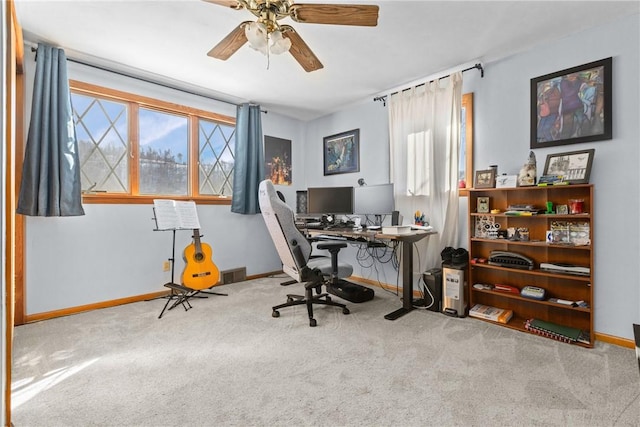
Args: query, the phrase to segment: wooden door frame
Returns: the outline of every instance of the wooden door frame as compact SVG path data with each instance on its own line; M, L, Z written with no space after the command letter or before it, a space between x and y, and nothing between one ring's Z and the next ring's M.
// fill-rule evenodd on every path
M4 307L6 330L4 338L5 357L4 396L4 420L6 425L11 425L11 383L13 331L15 325L24 323L25 316L24 303L23 253L24 247L24 218L16 213L17 197L22 169L17 167L18 159L22 159L24 143L24 45L21 27L18 22L14 0L6 0L5 5L5 28L7 28L7 51L5 55L5 74L6 80L2 83L6 91L5 120L6 127L5 142L5 186L4 190L5 206L5 234L4 283L5 303Z

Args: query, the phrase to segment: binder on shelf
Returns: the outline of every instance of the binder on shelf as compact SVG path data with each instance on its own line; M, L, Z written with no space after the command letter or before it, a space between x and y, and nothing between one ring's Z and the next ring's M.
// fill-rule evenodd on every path
M575 343L581 336L582 331L579 329L536 319L528 319L525 323L525 329L540 335L568 343Z

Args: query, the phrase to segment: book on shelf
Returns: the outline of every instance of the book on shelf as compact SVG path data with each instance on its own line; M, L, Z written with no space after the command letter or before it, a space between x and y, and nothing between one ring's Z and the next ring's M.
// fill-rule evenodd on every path
M154 213L157 230L195 229L201 229L197 211L195 201L179 201L164 199L154 199Z
M469 310L469 316L483 319L505 324L509 322L513 315L513 311L509 309L503 309L481 304L476 304Z
M580 329L557 324L552 322L544 321L537 319L528 319L525 323L525 329L534 333L560 341L569 343L573 343L584 337L583 333ZM584 343L584 340L580 341Z

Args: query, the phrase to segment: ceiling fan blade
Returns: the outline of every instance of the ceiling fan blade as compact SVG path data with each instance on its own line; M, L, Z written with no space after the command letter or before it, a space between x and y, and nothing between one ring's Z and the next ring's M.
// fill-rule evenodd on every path
M323 68L322 64L308 46L299 35L291 26L284 25L280 27L283 31L283 36L291 40L291 46L289 51L306 72L311 72Z
M218 5L235 9L239 9L242 7L238 1L236 0L203 0L203 1Z
M377 26L379 6L375 5L366 5L318 4L299 4L295 3L290 7L291 17L294 21L304 23L328 24L341 25L368 26Z
M245 21L240 24L213 48L207 53L208 56L222 60L226 60L247 42L244 26L252 21Z

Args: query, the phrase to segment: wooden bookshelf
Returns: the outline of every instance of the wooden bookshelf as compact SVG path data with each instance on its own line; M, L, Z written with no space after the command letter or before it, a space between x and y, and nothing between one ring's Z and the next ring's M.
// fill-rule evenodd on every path
M529 333L525 328L525 320L533 318L579 329L588 333L589 341L575 344L592 348L594 343L593 314L593 276L593 222L594 188L592 184L562 185L561 186L473 189L469 190L469 250L471 262L469 270L469 305L481 304L513 310L513 318L503 326ZM474 284L500 284L513 286L520 289L528 285L545 289L544 300L527 298L517 294L474 288ZM533 261L533 269L521 269L489 263L492 251L505 251L520 254ZM545 213L547 209L547 202L552 202L554 211L558 205L569 205L571 199L583 199L582 213L576 214ZM588 273L579 275L539 268L542 263L575 265L589 268ZM513 206L529 206L544 211L521 215L505 213ZM478 197L489 197L489 213L477 212ZM550 298L576 302L584 300L585 307L562 304L549 301ZM553 229L549 240L547 233ZM490 212L499 209L499 214Z

